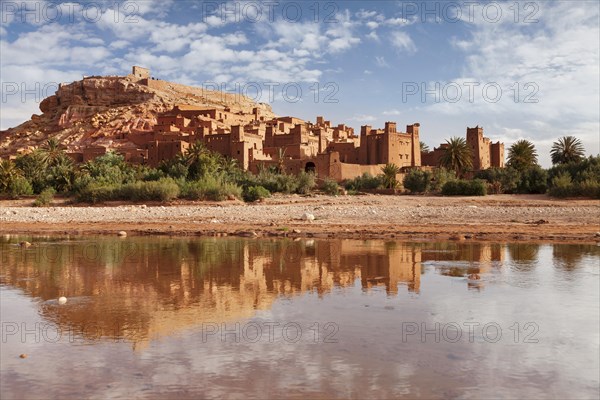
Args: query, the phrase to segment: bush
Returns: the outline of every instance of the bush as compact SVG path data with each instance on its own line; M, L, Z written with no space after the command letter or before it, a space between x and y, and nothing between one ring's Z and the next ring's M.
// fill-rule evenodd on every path
M600 182L593 179L588 179L584 181L577 184L577 191L579 196L595 198L600 200Z
M22 196L33 195L33 189L31 183L25 178L21 176L16 176L10 180L8 187L8 193L11 198L18 198Z
M593 179L588 179L582 182L574 182L568 172L563 172L552 179L550 186L549 194L554 197L564 198L569 197L583 197L600 198L600 183Z
M297 185L296 192L300 194L308 194L316 185L316 179L314 173L306 172L301 172L297 177Z
M456 175L454 171L448 170L444 168L437 168L433 170L431 182L430 180L428 191L433 192L441 192L442 188L447 182L456 180Z
M169 201L177 197L180 192L179 185L171 178L164 178L158 181L140 182L131 183L123 185L107 185L89 184L78 192L77 197L78 201L95 203L114 200L147 201Z
M270 197L270 192L265 188L261 186L251 186L246 188L243 192L243 197L244 201L248 202L252 202L261 199L265 198Z
M226 200L230 195L238 198L242 198L242 188L239 186L233 183L223 181L223 179L210 176L207 176L198 180L184 183L181 188L181 193L182 197L192 200L202 200L221 201Z
M353 192L365 190L374 190L383 187L381 176L373 176L367 172L362 175L351 180L347 180L344 184L344 187L349 191L353 191Z
M404 188L410 190L411 193L422 193L428 191L432 176L431 172L414 169L404 176L403 183Z
M120 185L109 185L105 186L98 184L89 184L84 187L79 189L76 196L76 199L81 202L87 202L95 204L95 203L113 200L117 198L120 187Z
M158 181L138 182L123 185L118 191L117 189L116 197L121 200L142 201L159 201L164 202L176 199L180 192L179 185L171 178L163 178Z
M486 195L487 191L486 192L487 187L485 181L478 179L473 180L462 180L450 181L445 184L442 188L442 194L446 196L482 196Z
M339 187L338 183L334 180L327 178L321 183L320 189L324 192L329 195L338 195L339 193Z
M47 206L51 204L53 199L56 192L53 188L45 188L39 195L36 199L33 204L34 207L38 207Z
M555 166L548 171L549 191L550 195L556 197L577 197L581 196L585 197L600 198L600 156L594 156L574 163L562 164Z
M521 178L517 186L516 193L533 194L541 194L546 193L547 189L547 182L548 176L547 171L538 166L534 166L527 169L521 173Z

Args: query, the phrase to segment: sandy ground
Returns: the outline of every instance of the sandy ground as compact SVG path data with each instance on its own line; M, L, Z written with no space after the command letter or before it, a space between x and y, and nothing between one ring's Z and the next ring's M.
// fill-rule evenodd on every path
M262 203L248 205L238 201L230 201L219 203L193 202L180 202L168 204L124 204L114 203L97 206L70 205L58 199L52 207L40 208L30 207L32 200L0 201L0 234L116 234L120 231L126 231L128 235L147 235L152 234L214 236L234 235L251 237L270 236L360 238L388 238L418 240L448 239L460 240L526 241L600 243L600 200L560 200L541 195L496 195L477 198L451 197L362 195L333 197L320 195L312 196L273 196ZM307 212L316 218L312 221L302 219Z

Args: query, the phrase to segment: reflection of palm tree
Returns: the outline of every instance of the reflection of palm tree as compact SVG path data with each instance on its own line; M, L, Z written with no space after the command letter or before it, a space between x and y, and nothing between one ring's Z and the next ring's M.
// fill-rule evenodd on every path
M530 269L530 267L534 267L538 258L539 249L539 245L535 244L511 243L513 244L508 244L508 251L512 261L515 266L519 269Z
M597 246L585 245L554 244L553 251L554 265L559 268L566 271L572 271L576 269L581 265L581 261L584 255L589 254L599 254L600 250Z

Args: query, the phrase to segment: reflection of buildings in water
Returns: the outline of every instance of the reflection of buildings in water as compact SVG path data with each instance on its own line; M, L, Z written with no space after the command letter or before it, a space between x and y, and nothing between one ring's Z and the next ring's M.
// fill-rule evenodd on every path
M455 261L456 265L449 263L439 272L444 275L455 276L465 276L471 273L484 274L490 272L494 266L501 265L504 261L504 250L503 245L488 243L431 243L429 244L424 244L422 250L422 261L425 262L433 261L438 262L450 262Z
M269 309L278 296L292 296L313 291L323 296L335 287L351 286L360 281L364 290L384 284L388 293L397 293L399 283L405 283L409 290L418 292L420 283L420 247L411 245L370 241L269 241L215 240L175 241L160 239L133 239L139 246L122 257L114 249L124 243L101 239L91 257L85 257L75 247L77 243L66 243L62 245L69 256L47 257L47 253L39 253L46 245L41 243L28 250L4 247L0 282L20 288L33 297L48 300L64 295L71 299L65 308L46 304L41 307L42 315L61 327L94 340L99 337L125 338L141 345L155 338L207 323L219 323L251 318L257 309Z

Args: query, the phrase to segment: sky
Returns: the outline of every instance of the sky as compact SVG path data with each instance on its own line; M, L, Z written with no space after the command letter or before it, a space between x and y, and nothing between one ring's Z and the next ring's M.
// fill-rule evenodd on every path
M313 122L319 114L334 124L345 123L359 131L362 124L381 128L386 121L396 121L401 128L419 121L421 138L431 149L453 136L465 136L466 127L483 126L485 137L505 143L506 149L518 139L531 140L537 147L540 165L550 167L550 146L560 136L573 135L581 139L588 155L600 154L600 1L449 2L445 1L176 1L154 0L77 2L2 0L0 30L0 75L1 89L0 130L15 126L40 113L39 101L55 92L59 83L79 80L85 75L127 75L134 64L150 68L152 76L161 79L239 94L270 104L277 115L292 115Z

